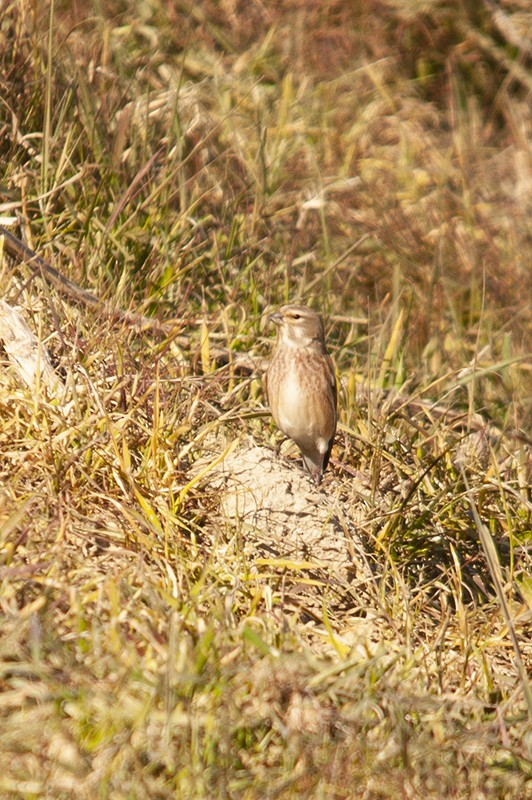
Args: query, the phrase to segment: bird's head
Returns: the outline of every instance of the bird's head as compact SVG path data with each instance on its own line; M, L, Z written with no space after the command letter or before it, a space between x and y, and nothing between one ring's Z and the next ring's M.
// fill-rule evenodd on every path
M278 338L284 344L291 347L306 347L316 344L323 350L325 346L325 336L323 324L320 316L313 310L306 306L289 304L282 306L279 311L270 316L270 320L278 327Z

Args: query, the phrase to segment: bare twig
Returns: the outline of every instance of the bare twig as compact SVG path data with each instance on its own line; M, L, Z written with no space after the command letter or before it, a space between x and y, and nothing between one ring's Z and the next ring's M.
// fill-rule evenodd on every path
M4 245L7 252L14 258L27 263L34 273L53 285L61 294L83 305L95 308L106 318L119 320L129 325L164 336L170 334L173 326L170 322L162 322L144 316L138 313L115 308L81 287L62 274L49 263L0 224L0 236L4 236Z

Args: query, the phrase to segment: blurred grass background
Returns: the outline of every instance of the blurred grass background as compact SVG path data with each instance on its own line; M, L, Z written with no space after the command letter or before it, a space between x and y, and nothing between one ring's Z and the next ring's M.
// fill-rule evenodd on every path
M0 19L0 214L18 218L14 232L68 277L117 307L169 322L168 336L154 336L70 303L5 253L0 261L2 299L22 306L33 329L44 338L71 395L68 407L22 388L4 358L0 375L0 766L0 793L5 797L196 798L518 798L531 796L532 734L522 671L530 664L532 201L530 8L525 1L405 0L274 2L37 2L3 0ZM266 314L286 300L309 303L322 312L341 381L341 429L332 469L342 501L365 512L360 523L376 578L356 612L341 613L324 599L324 621L308 628L301 610L282 607L282 575L262 575L228 524L218 521L216 494L190 483L193 465L214 446L213 456L242 433L272 444L257 379L244 380L230 360L239 353L267 356L271 343ZM369 496L362 499L350 480L354 472L368 476ZM434 401L449 412L419 411L409 403ZM376 619L379 636L364 637L364 620ZM453 449L470 440L474 450L457 458ZM499 561L489 562L489 541L499 549ZM220 368L216 352L228 352L229 366Z

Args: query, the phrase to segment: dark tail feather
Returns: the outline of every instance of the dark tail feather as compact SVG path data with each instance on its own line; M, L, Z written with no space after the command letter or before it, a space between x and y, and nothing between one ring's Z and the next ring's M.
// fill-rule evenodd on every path
M320 458L313 460L308 455L302 454L304 465L313 478L317 486L321 483L323 476L329 462L334 439L334 436L330 441L326 453Z
M329 442L329 445L327 450L323 458L323 462L322 471L323 473L325 471L328 465L334 441L334 435Z

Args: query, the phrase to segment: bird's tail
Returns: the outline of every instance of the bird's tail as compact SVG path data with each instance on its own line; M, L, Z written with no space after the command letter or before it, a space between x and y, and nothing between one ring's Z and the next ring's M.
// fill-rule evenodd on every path
M323 457L318 454L318 461L309 457L309 456L303 454L303 462L306 469L310 474L317 486L322 482L324 468L323 463Z

